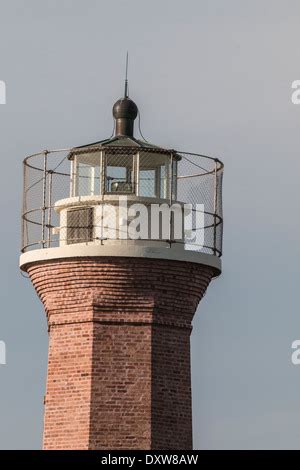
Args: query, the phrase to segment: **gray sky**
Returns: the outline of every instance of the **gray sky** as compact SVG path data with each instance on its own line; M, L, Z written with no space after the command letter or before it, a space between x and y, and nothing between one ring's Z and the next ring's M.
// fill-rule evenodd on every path
M255 0L244 2L236 0L167 0L95 1L72 0L25 1L7 0L0 3L0 80L5 80L7 87L7 104L0 106L1 140L1 259L0 280L1 290L0 337L7 345L7 366L0 366L0 449L41 448L43 405L47 360L47 329L43 308L29 282L20 275L18 269L22 172L22 159L27 154L47 148L60 148L84 144L110 136L112 128L111 108L114 101L122 95L125 53L130 50L130 94L140 108L143 134L155 144L217 156L225 162L224 197L224 240L223 275L211 285L196 314L192 339L193 406L194 447L198 449L281 448L300 448L300 368L291 364L291 342L300 337L299 292L299 194L300 148L299 141L300 107L291 103L291 82L300 78L298 54L300 5L298 1Z

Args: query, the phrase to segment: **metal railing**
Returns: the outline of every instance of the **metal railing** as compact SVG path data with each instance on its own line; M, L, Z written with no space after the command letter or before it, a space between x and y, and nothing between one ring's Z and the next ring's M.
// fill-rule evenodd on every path
M22 252L34 249L49 248L68 243L67 236L67 229L61 219L61 215L57 209L61 200L66 204L70 201L91 204L91 198L102 202L105 198L120 194L134 196L137 200L144 199L164 201L171 205L176 202L190 205L192 215L191 230L180 240L173 238L171 229L165 241L170 245L177 243L185 244L186 249L205 252L218 256L222 256L222 187L223 163L218 159L203 155L151 147L141 147L114 146L104 147L99 145L91 147L56 150L48 150L26 157L23 163L24 174L23 189L22 230ZM94 219L94 235L91 241L99 241L98 229L102 223L102 218ZM200 234L201 243L197 242L197 233ZM106 243L103 238L100 243Z

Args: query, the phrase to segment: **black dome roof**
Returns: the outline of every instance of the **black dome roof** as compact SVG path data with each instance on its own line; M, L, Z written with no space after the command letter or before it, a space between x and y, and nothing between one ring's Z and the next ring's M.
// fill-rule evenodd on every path
M129 119L133 120L136 119L138 113L138 109L136 104L130 98L126 97L120 99L114 104L113 109L113 115L115 119Z

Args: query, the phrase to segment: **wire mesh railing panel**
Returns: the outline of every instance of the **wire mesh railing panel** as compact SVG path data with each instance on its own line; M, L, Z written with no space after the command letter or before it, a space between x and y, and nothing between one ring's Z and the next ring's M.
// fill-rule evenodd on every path
M210 253L221 256L222 252L222 227L223 223L222 214L222 184L223 164L218 160L198 155L180 152L181 159L178 165L178 175L177 192L179 200L191 205L193 214L190 240L188 234L185 240L188 249Z

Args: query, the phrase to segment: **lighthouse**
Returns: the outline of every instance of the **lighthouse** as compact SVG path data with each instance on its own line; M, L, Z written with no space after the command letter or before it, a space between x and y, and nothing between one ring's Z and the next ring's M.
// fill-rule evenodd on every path
M78 147L39 152L24 159L24 191L22 217L22 250L19 267L28 275L45 309L49 335L48 371L45 397L43 449L139 449L146 450L193 449L190 344L193 315L210 282L221 274L222 236L222 186L223 164L219 159L158 146L136 137L134 126L139 110L125 89L125 95L113 105L114 133L110 138Z

